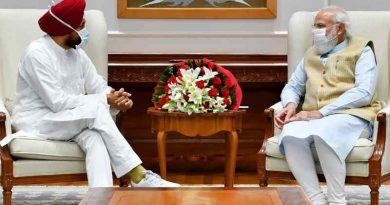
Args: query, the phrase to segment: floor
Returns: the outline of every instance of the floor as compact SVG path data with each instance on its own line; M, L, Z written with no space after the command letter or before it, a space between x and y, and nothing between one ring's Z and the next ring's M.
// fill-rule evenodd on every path
M40 204L55 205L74 205L78 204L88 191L87 182L83 181L84 182L64 183L55 183L33 186L15 186L13 190L13 205L36 205ZM195 174L191 173L168 173L168 179L182 184L186 186L195 187L221 187L224 181L224 177L222 173L199 173ZM370 191L368 186L346 186L346 190L348 205L370 205ZM257 177L255 173L237 173L235 183L236 187L257 187ZM380 204L390 204L390 181L386 181L383 185L380 190ZM292 181L270 181L270 187L291 186L297 185ZM324 183L322 187L325 193L326 191L326 187ZM2 200L0 199L0 205Z
M84 185L78 186L47 186L43 185L35 186L15 186L13 189L13 205L43 205L41 204L50 205L77 205L86 195L89 187L85 186L85 182L79 182ZM368 186L345 186L348 205L370 205L370 191ZM380 205L390 204L390 185L382 185L380 191ZM201 184L197 185L185 185L185 187L223 187L223 184L215 184L211 185L205 184ZM235 187L258 187L258 184L236 184ZM270 187L299 187L296 185L291 185L271 184ZM322 186L323 191L326 192L327 190L326 186ZM0 194L0 205L2 200Z
M224 184L224 177L223 173L195 173L197 174L191 173L168 173L167 179L181 184L190 184L188 185L195 184L193 185L200 184ZM257 184L258 182L257 175L254 173L236 173L235 184ZM61 183L52 183L47 185L66 186L68 185L73 186L80 186L87 185L87 182L83 181L84 182ZM296 181L269 180L269 184L280 184L289 185L296 184ZM390 180L383 183L383 185L390 185ZM118 184L117 180L115 183Z

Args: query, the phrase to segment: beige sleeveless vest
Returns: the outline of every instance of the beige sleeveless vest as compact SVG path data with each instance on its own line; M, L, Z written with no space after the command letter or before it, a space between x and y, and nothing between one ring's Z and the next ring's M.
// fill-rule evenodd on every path
M306 92L302 110L309 111L318 110L332 102L346 91L354 87L355 83L355 69L356 63L360 57L363 50L366 46L370 46L374 52L374 50L372 41L356 36L350 37L348 46L341 52L330 55L325 66L321 63L320 55L315 51L314 47L310 48L305 54L304 59L305 70L307 75ZM379 103L376 99L376 95L375 94L370 104L364 107L359 108L347 109L336 112L341 113L350 114L370 121L374 121L377 113L381 107Z

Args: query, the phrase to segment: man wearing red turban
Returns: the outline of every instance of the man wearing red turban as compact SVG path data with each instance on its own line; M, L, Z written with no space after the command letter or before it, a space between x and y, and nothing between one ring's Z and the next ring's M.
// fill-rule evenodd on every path
M36 40L28 46L19 63L16 100L12 116L12 123L16 129L26 131L44 139L64 141L72 140L78 143L86 154L86 168L90 187L98 187L113 186L111 164L117 178L129 173L133 187L176 187L180 185L162 179L157 175L141 166L141 160L124 138L113 121L111 114L117 114L120 110L125 111L131 108L133 104L129 93L125 92L123 88L117 91L108 86L106 81L97 74L95 67L82 48L88 41L88 32L85 27L84 12L86 4L85 0L63 0L49 9L39 20L39 27L48 34Z

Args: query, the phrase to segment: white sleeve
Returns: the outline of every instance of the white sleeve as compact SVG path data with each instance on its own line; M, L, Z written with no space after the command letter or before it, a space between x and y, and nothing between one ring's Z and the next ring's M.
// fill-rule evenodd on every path
M63 110L70 109L74 108L92 101L99 101L103 103L107 104L107 99L106 94L102 93L98 93L89 95L85 95L81 94L77 95L73 95L65 93L60 84L58 80L58 74L53 68L51 60L48 55L38 51L32 51L24 57L19 66L20 74L29 85L39 96L49 108L55 112Z
M302 59L299 64L298 64L296 69L293 73L291 77L286 85L283 89L281 95L281 99L283 107L287 106L288 103L292 102L298 105L302 96L305 94L307 77L306 73L304 69L304 59Z
M107 94L111 91L111 87L107 85L107 81L103 79L103 77L98 74L96 70L96 68L90 59L85 52L81 50L80 53L84 62L85 74L85 86L87 94L98 94L100 93ZM110 107L110 112L112 116L118 115L119 111L117 109Z
M98 74L96 70L96 68L90 59L84 51L80 51L80 55L82 59L84 71L85 85L87 95L88 94L89 94L103 93L108 94L112 88L107 85L107 81L103 79L103 77Z

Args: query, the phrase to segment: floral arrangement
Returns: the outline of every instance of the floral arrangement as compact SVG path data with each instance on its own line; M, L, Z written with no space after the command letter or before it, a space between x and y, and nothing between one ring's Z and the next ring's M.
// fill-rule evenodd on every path
M238 109L242 98L242 91L236 79L231 72L211 61L205 58L204 59L196 60L183 61L168 67L164 70L154 90L152 101L155 107L155 108L171 112L184 112L190 115L193 113L203 113L210 112L215 113Z

